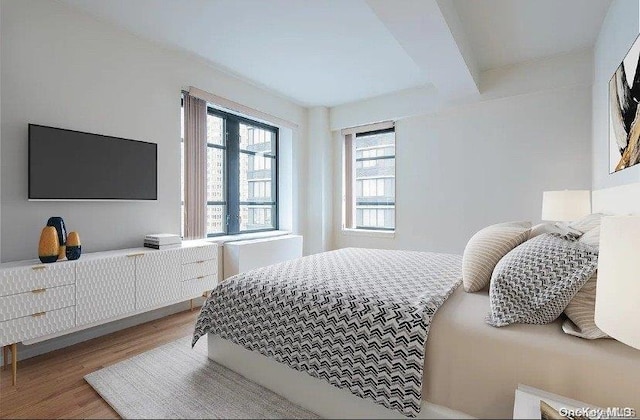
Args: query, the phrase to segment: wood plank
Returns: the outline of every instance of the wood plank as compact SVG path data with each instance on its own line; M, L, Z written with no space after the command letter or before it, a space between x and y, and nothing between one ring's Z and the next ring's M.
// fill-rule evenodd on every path
M9 369L0 372L0 418L119 418L117 414L93 389L83 378L87 374L167 343L192 334L198 311L186 311L136 326L23 361L18 362L18 381L16 386L11 386L11 373Z

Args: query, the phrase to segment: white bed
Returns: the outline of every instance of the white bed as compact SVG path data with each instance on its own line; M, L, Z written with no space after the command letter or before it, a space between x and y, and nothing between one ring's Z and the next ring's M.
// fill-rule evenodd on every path
M514 325L503 328L494 328L484 323L489 306L487 293L464 293L460 286L448 299L433 318L425 351L421 418L461 418L466 417L511 418L515 391L520 383L602 407L623 406L640 407L640 352L614 340L604 339L589 341L563 334L559 320L546 326ZM403 417L399 413L353 395L348 391L335 388L326 382L290 368L256 352L250 351L210 333L208 339L210 358L323 417L332 418L394 418ZM640 213L640 208L630 207L626 196L609 191L594 195L594 212L606 203L608 213L614 213L616 208L624 208L624 213ZM633 191L640 192L640 183Z
M603 407L614 406L640 407L640 352L615 340L603 339L590 341L563 334L560 320L548 325L515 325L498 329L487 325L484 320L489 308L488 295L482 292L471 294L465 293L460 286L435 315L425 353L425 375L423 379L423 408L418 418L510 418L513 411L514 394L518 384L526 384L560 395ZM216 336L209 335L208 340L210 358L325 418L400 418L399 413L354 396L347 391L336 388L323 381L294 370L273 360Z

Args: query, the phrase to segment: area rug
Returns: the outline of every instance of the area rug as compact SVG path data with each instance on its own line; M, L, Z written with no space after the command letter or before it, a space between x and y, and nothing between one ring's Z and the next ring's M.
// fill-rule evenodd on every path
M193 350L190 346L190 337L186 337L86 375L85 379L122 418L185 418L232 419L265 418L274 419L297 418L319 418L315 415L267 389L208 359L206 352L207 340L201 340Z

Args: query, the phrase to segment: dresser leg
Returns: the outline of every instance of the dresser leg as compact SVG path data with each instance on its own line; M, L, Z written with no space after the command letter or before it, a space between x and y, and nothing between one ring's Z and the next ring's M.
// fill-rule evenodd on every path
M18 344L14 343L11 345L12 361L12 383L14 387L16 385L17 373L17 345Z
M193 311L193 299L190 299L190 311Z
M8 355L9 347L5 345L4 347L3 345L3 365L2 370L6 370L6 369L8 365Z

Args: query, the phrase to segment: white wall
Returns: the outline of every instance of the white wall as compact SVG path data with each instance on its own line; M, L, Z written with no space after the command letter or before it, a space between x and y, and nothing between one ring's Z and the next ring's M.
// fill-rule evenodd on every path
M593 116L592 142L593 154L593 189L601 189L640 181L640 164L609 175L609 125L608 82L638 35L639 31L639 1L617 0L613 1L605 18L594 50Z
M326 251L332 248L331 238L333 192L332 191L332 161L331 135L329 121L329 110L325 107L315 107L308 110L308 154L307 158L308 170L308 182L307 187L309 192L308 199L306 235L304 239L304 255Z
M469 237L476 231L489 224L509 220L530 220L535 223L540 220L542 191L557 189L589 189L591 182L591 71L587 52L485 72L482 77L486 82L480 100L461 105L450 104L437 112L398 120L396 124L396 232L393 238L359 236L341 231L341 137L334 131L334 245L338 248L349 246L408 249L461 253ZM574 78L552 77L555 73L547 69L557 67L561 76L567 72L558 62L572 63ZM345 117L338 110L331 110L343 122ZM527 93L526 85L536 87ZM376 120L385 116L378 113Z
M295 232L302 232L305 214L298 201L305 198L306 169L298 158L305 153L306 110L288 100L217 70L195 56L165 48L83 14L58 2L42 0L2 1L1 29L2 51L1 180L1 248L3 261L36 257L40 230L50 216L63 216L68 228L79 232L86 252L140 245L144 233L161 231L180 232L180 175L179 146L180 136L180 90L190 85L298 124L300 128L292 133L290 154L293 167L287 179L294 192L288 201L294 212L290 225ZM158 143L159 165L159 198L157 202L141 203L122 202L48 203L27 201L27 123L34 123L154 142Z
M2 152L1 154L2 146L2 131L0 128L0 161L1 163ZM0 197L1 199L2 183L2 174L0 169ZM0 35L1 33L2 24L1 26L2 19L2 9L0 6ZM2 80L0 76L0 98L2 97L1 92ZM2 49L2 37L0 36L0 52ZM0 221L2 220L2 209L0 204ZM2 233L2 225L0 222L0 237L1 239ZM2 261L2 251L0 245L0 261ZM0 53L0 74L2 68L1 63L2 61ZM0 123L1 121L1 108L2 108L0 99Z

